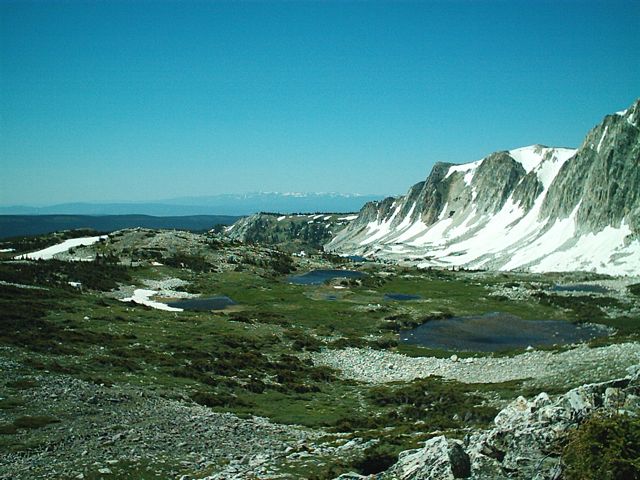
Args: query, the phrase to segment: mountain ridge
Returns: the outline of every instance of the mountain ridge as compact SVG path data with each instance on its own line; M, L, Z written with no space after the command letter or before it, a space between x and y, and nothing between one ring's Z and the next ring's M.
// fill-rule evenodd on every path
M556 148L534 145L512 150L495 152L477 161L464 164L437 163L425 181L414 184L405 195L365 205L356 219L325 246L326 250L336 253L405 262L422 266L477 268L483 269L548 271L585 270L617 274L632 274L640 271L640 159L640 99L626 110L608 116L589 132L579 149Z

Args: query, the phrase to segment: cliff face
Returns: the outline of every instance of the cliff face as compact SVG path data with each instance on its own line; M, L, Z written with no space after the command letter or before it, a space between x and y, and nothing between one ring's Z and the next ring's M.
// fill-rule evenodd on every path
M354 254L413 263L422 266L454 266L510 270L519 269L542 271L588 270L616 274L638 274L640 266L640 99L627 110L605 117L602 123L590 131L579 149L551 148L538 145L494 153L478 161L461 165L437 163L426 181L414 185L404 196L366 204L355 220L325 246L327 250L342 254Z
M541 213L550 218L566 217L577 207L576 221L581 232L590 232L599 231L608 226L618 227L624 222L637 234L640 227L640 99L625 111L606 116L602 123L590 131L574 158L564 166L550 190Z

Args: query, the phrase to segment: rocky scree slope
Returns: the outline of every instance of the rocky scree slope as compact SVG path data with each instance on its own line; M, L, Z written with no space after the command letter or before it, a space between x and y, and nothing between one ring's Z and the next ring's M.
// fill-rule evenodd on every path
M421 266L462 267L506 270L555 271L582 270L621 275L637 273L640 269L640 98L627 110L606 116L601 124L592 129L578 150L537 145L492 154L478 161L460 165L437 163L426 180L415 185L403 196L366 204L356 219L325 246L326 251L407 262Z

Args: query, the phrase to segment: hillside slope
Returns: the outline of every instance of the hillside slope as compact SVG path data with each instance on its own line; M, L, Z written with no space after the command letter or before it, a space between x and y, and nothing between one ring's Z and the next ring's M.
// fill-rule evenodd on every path
M225 236L230 239L248 243L259 243L265 245L277 246L282 249L291 252L296 252L314 250L321 250L323 245L332 239L336 234L347 226L357 216L353 214L301 214L285 215L270 213L259 213L241 219L231 226L225 228Z

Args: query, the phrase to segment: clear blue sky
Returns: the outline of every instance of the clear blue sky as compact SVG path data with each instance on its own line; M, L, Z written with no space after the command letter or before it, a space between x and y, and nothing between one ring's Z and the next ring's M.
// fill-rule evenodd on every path
M180 196L259 191L325 191L397 194L426 177L435 161L469 162L495 151L537 143L555 146L578 146L587 131L607 114L627 107L640 93L640 1L510 1L237 3L225 2L0 2L0 204L48 204L70 201L150 200Z

